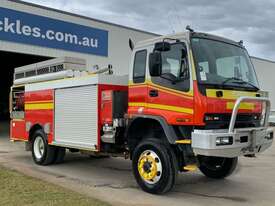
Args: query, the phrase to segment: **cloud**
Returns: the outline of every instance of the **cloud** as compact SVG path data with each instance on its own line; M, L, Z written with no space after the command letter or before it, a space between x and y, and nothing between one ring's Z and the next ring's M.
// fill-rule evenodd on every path
M241 1L239 0L229 0L225 1L217 0L198 0L194 1L186 0L154 0L150 1L146 0L110 0L106 1L98 0L61 0L57 1L53 0L26 0L30 2L43 5L103 20L144 30L161 34L184 31L186 25L191 25L196 30L220 35L238 41L242 39L245 45L248 49L251 55L275 60L275 38L275 1L269 0L264 1L250 0Z

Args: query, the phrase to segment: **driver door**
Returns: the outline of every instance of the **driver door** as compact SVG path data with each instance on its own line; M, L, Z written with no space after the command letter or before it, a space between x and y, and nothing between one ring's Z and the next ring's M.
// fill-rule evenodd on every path
M162 60L162 75L157 77L151 77L151 81L148 86L148 113L155 115L161 116L165 118L169 124L182 124L182 122L192 122L193 118L193 92L191 89L191 84L189 72L188 60L188 56L183 56L182 48L187 46L183 43L176 43L171 45L171 49L168 51L161 52Z

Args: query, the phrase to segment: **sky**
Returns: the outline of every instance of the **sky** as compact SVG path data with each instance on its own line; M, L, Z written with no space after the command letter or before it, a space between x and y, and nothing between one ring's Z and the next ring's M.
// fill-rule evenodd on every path
M275 0L269 0L262 1L258 0L166 0L57 0L25 0L25 1L50 7L94 18L147 31L159 34L167 34L185 31L186 25L190 25L195 31L206 32L218 35L238 41L243 39L245 47L249 50L250 55L275 61Z

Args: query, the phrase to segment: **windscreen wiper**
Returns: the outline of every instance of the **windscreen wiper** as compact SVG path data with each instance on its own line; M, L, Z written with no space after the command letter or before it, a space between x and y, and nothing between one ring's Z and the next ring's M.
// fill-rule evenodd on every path
M234 80L235 80L237 81L233 83L242 84L246 84L252 87L257 90L259 90L259 88L253 84L249 82L245 81L242 79L235 77L231 77L233 78L229 78L222 82L222 86L223 86L228 82Z

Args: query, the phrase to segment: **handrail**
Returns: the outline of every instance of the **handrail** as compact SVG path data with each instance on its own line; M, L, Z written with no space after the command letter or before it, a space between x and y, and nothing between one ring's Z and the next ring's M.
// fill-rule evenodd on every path
M236 101L233 109L228 132L231 133L233 133L235 125L238 112L241 102L249 100L248 101L252 100L253 101L267 102L266 103L265 114L264 123L264 127L268 127L268 122L271 106L270 100L268 98L264 97L250 97L242 96L244 97L239 97Z

